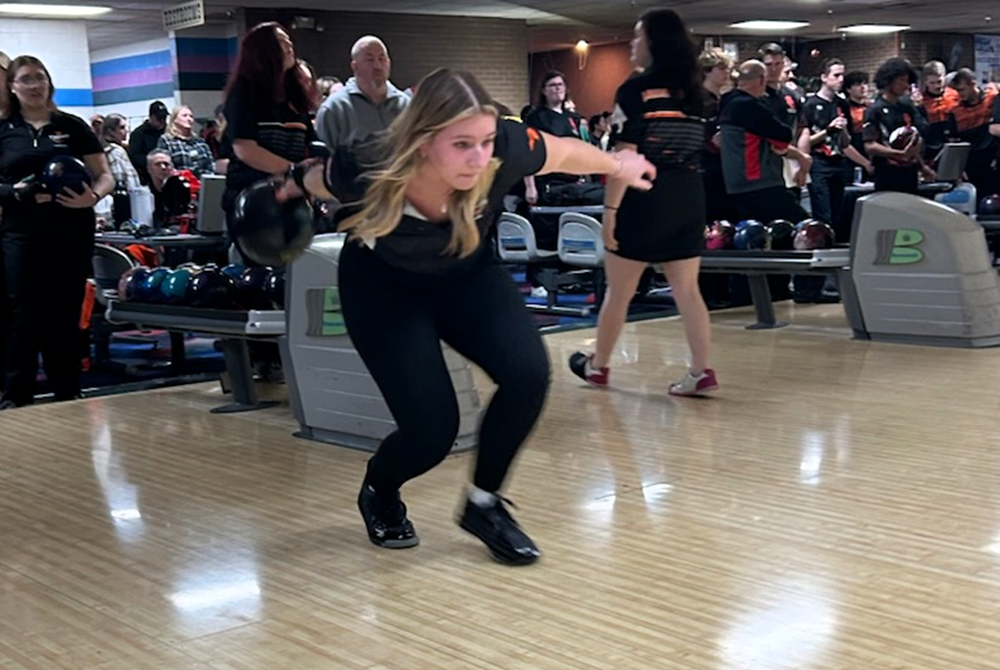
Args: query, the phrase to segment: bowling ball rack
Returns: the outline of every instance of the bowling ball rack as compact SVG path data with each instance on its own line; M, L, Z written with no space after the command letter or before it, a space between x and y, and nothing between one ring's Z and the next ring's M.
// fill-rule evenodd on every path
M195 332L219 336L233 402L210 410L213 413L231 413L260 409L277 405L277 401L263 401L258 398L254 387L248 341L277 341L286 331L284 310L256 310L242 311L126 302L110 300L105 318L112 323L132 323L141 327L161 329L173 332Z

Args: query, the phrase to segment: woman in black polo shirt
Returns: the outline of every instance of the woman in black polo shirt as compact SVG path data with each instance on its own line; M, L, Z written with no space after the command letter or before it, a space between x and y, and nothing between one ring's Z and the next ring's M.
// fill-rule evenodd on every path
M397 118L384 142L390 156L374 174L359 205L347 207L341 228L351 234L339 257L339 289L343 316L354 345L380 389L398 428L383 440L369 464L358 502L371 542L389 548L412 547L419 542L399 495L401 486L440 463L451 449L459 428L459 411L454 388L440 348L442 340L487 372L498 385L479 428L479 448L472 484L459 518L460 526L483 541L497 561L518 566L536 561L540 552L509 514L499 493L517 452L541 413L549 379L548 359L540 335L506 269L497 263L490 240L494 221L511 186L529 174L552 172L612 174L612 183L648 189L644 176L655 172L652 165L630 150L611 155L577 139L559 139L498 115L496 105L472 74L440 69L421 81L409 106ZM335 196L336 160L303 172L298 165L281 193L300 194L299 186L319 197Z
M242 41L236 66L224 92L225 144L232 147L226 178L227 187L223 197L223 207L231 226L233 205L239 193L248 186L270 175L284 174L291 165L306 158L309 144L317 139L308 112L315 107L318 95L314 85L298 65L291 39L279 24L271 22L258 25L249 31Z
M86 280L90 273L95 229L94 204L114 189L114 181L98 139L84 120L58 110L53 101L54 90L49 73L42 62L28 55L15 58L8 70L8 88L11 92L9 116L0 125L0 205L3 213L0 228L6 284L4 312L9 327L5 355L6 387L0 407L29 405L33 399L39 352L43 359L46 374L57 400L73 399L80 396L79 322ZM50 158L66 154L82 159L94 179L78 193L68 189L56 194L36 192L35 181Z

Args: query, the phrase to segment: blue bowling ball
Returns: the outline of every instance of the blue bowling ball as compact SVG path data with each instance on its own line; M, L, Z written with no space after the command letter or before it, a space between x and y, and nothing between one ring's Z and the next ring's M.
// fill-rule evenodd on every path
M740 250L764 250L768 249L770 240L766 226L757 221L748 221L741 227L737 227L733 240L733 248Z
M119 299L128 302L138 302L139 288L150 270L144 266L140 266L131 268L123 273L119 278L117 290Z
M40 181L48 193L54 196L61 193L66 188L78 193L84 191L84 185L90 186L92 182L90 172L82 161L75 157L67 155L59 155L48 161L41 172Z
M264 289L266 297L270 300L274 309L285 309L285 290L286 286L284 270L276 269L269 274L266 280Z
M147 272L140 281L137 290L136 301L146 303L159 303L163 302L163 296L160 289L162 282L169 276L170 272L167 268L159 267Z
M736 224L735 229L737 232L742 229L752 224L759 224L759 222L753 219L745 219L747 220L742 220Z
M182 305L186 303L187 292L192 276L192 271L187 268L180 267L171 271L167 277L160 283L160 290L162 297L162 302L171 305Z

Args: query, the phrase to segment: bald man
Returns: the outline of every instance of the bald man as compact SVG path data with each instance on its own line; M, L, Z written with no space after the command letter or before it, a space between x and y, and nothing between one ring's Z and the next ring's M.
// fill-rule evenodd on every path
M332 150L349 147L385 130L409 103L409 96L390 82L391 61L386 46L378 37L369 35L361 38L353 45L351 52L351 66L353 74L342 89L330 95L322 105L317 114L317 135Z

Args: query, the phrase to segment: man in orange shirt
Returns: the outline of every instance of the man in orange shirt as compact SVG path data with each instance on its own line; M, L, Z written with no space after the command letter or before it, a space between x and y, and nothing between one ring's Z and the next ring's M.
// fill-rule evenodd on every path
M914 103L918 105L928 122L928 128L924 135L924 158L930 163L935 159L949 138L949 114L959 102L959 95L945 84L946 69L941 61L929 61L922 69L922 87L913 97Z
M966 166L966 173L969 181L975 186L980 197L1000 192L1000 169L998 169L998 151L1000 151L1000 139L990 134L990 123L997 97L996 89L984 90L977 85L975 73L967 68L962 68L955 73L950 84L959 98L959 102L951 111L949 116L950 130L952 136L971 145L971 149Z

